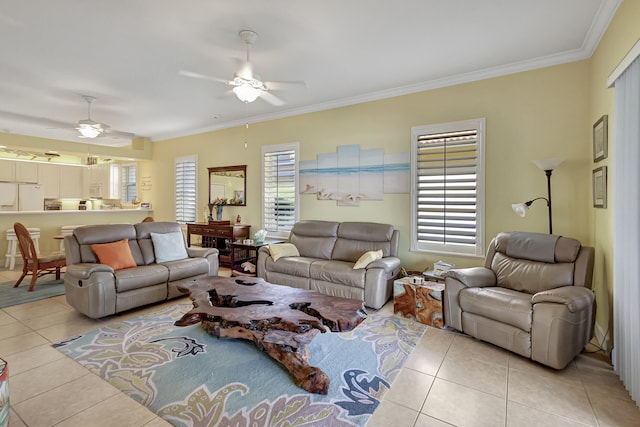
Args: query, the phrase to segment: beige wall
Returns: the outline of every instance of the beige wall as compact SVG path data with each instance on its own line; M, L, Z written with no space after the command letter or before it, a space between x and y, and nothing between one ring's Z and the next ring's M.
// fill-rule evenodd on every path
M608 158L596 164L591 163L590 168L608 166L608 209L589 209L589 233L596 249L596 259L594 277L598 305L597 322L602 334L609 330L609 337L612 337L612 307L614 280L613 275L613 171L615 166L614 139L614 103L615 89L606 87L607 78L628 52L640 38L640 2L636 0L627 0L622 3L590 61L590 79L588 88L590 95L589 121L591 125L603 115L608 114L609 130L609 143Z
M512 213L511 204L546 195L546 176L529 160L551 157L563 157L567 159L553 175L554 232L590 243L589 217L574 212L589 212L591 154L588 97L589 69L586 60L559 66L435 90L251 125L248 134L248 148L244 149L245 131L242 127L156 142L149 172L153 177L151 196L156 218L173 220L173 161L176 156L197 154L199 158L199 217L207 200L207 167L241 164L248 164L247 207L225 208L223 218L232 220L239 212L244 223L251 224L253 233L260 228L260 197L261 191L260 166L261 146L298 141L301 147L301 160L315 159L317 154L335 152L339 145L360 144L362 149L382 148L387 153L409 152L411 126L486 117L486 212L486 242L501 230L524 230L547 232L547 211L544 203L538 201L524 220ZM320 201L309 195L301 196L301 219L378 221L392 224L401 231L400 255L403 265L409 269L423 269L439 259L445 259L461 266L477 265L482 261L476 258L456 258L409 252L410 218L410 194L384 194L384 201L365 201L358 207L337 207L335 201Z

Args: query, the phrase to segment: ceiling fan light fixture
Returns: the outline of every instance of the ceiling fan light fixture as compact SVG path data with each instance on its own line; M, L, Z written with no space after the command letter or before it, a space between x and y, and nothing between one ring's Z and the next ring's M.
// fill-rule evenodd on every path
M254 88L247 83L242 84L234 87L233 91L240 100L246 103L254 102L260 94L260 90Z
M78 130L83 138L95 138L101 134L103 130L100 128L93 125L85 124L81 124L75 129Z

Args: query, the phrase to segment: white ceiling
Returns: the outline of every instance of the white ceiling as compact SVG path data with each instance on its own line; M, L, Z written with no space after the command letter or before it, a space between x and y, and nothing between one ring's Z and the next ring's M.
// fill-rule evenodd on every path
M247 117L253 122L357 103L588 58L595 48L621 0L296 0L125 0L2 0L0 11L0 131L80 142L72 126L88 114L82 95L95 96L91 117L115 129L158 140L244 124ZM231 80L245 57L245 46L237 32L249 28L260 35L250 53L255 72L268 81L305 81L307 85L272 92L287 103L277 108L260 99L247 105L238 100L223 83L181 77L180 69ZM98 138L103 145L129 145L129 140ZM62 126L70 129L50 129Z

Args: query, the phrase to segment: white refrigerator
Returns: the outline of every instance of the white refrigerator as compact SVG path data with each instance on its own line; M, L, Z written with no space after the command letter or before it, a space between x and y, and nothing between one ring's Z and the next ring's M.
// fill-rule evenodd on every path
M44 186L40 184L18 184L18 211L40 211L44 210Z

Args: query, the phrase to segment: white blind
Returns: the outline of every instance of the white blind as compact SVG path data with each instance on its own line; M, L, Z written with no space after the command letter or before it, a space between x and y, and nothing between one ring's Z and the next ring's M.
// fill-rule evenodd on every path
M137 194L136 189L136 165L127 165L122 167L122 188L121 195L122 193L121 201L126 203L127 202L132 202L135 198Z
M175 163L175 214L176 222L181 223L192 223L196 221L197 205L196 192L197 194L197 157L192 156L176 158Z
M484 251L481 225L482 209L481 197L482 193L480 171L482 166L480 145L482 126L477 126L476 120L449 124L439 129L426 127L420 132L414 134L414 203L415 209L413 226L415 239L414 248L419 249L452 253L481 255Z
M289 232L296 221L296 192L297 186L296 149L285 149L283 150L267 151L263 153L263 227L269 232Z

